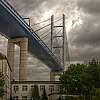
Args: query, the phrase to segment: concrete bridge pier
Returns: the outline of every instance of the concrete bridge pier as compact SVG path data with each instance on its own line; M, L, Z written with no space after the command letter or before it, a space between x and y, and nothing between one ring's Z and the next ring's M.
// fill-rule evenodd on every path
M27 78L27 58L28 54L27 56L28 52L28 39L27 38L23 38L22 40L21 38L20 45L20 59L19 72L19 80L26 80Z
M11 75L11 80L14 80L15 79L14 70L14 59L15 47L14 43L9 39L8 41L7 54L8 61L11 67L12 71L11 70L11 74L10 77Z
M19 54L20 58L19 71L19 80L23 81L24 79L24 81L27 80L27 63L28 49L28 38L24 37L25 38L19 38L9 39L8 42L8 46L7 55L9 63L12 69L11 78L12 81L14 78L14 73L15 75L14 70L15 70L14 67L15 60L14 59L15 55L14 50L15 52L15 44L18 44L20 47L20 56Z

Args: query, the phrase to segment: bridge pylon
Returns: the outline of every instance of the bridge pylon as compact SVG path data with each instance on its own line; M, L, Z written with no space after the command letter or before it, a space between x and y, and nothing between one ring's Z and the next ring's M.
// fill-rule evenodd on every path
M15 58L14 60L15 56L15 44L18 44L20 47L20 55L19 70L19 80L23 81L24 79L24 81L27 80L27 63L28 49L28 38L24 37L22 38L20 38L8 39L8 43L7 54L8 60L12 70L11 75L11 80L14 80L15 78L15 72L14 74L15 67L14 69L15 65L14 66L15 63Z
M55 25L55 22L54 15L51 16L51 50L54 54L54 51L57 51L58 49L58 54L55 56L58 56L58 59L62 66L65 66L66 58L66 35L65 31L66 33L65 28L65 16L63 13L62 19L62 23L59 25ZM58 72L52 71L50 73L50 81L55 81L55 75L57 74L54 74ZM57 32L59 33L61 34L57 34L56 29L58 29L58 28L62 31ZM56 42L53 41L56 41L54 40L58 41L58 45L54 43ZM60 44L58 40L61 40L63 42L61 43L60 41Z

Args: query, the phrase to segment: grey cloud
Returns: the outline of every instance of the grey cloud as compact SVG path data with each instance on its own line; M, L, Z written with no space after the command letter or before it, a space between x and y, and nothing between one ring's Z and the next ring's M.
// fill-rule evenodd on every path
M100 54L99 50L100 52L100 47L97 47L93 48L95 47L88 45L84 45L86 46L77 47L79 46L71 46L71 50L72 48L71 52L72 56L71 54L71 61L89 61L91 58L95 57L96 58L100 58ZM77 59L78 60L76 60L76 59Z
M74 34L77 36L73 39L75 40L72 40L72 44L75 45L82 46L86 45L99 46L100 40L100 27L99 29L100 23L100 19L96 17L95 19L95 17L91 18L93 17L88 17L88 18L84 20L83 24L80 26L82 27L77 30L74 30Z
M83 24L79 26L78 26L74 29L72 29L70 33L67 34L71 34L72 37L70 38L71 44L70 42L71 47L69 48L73 49L70 51L73 58L78 58L78 61L83 55L86 55L86 54L88 55L88 56L93 54L94 55L95 50L93 49L98 48L99 48L99 31L100 31L99 24L100 26L98 15L100 11L100 0L78 0L78 2L76 1L78 6L81 10L79 11L83 12L84 10L84 14L85 16L86 17L82 18L83 22ZM65 6L66 10L67 13L65 14L68 15L72 10L72 15L73 13L73 11L76 6L77 5L74 5L75 0L57 0L59 1L53 0L10 0L10 1L17 10L18 11L19 11L21 15L32 16L40 16L44 14L44 12L49 10L58 5L59 6L58 8L59 10L59 7L62 8ZM88 46L92 47L91 53L89 52L88 54L87 54L89 47ZM32 24L33 23L39 18L38 17L34 17ZM30 64L32 65L33 64L30 60ZM71 8L71 3L74 6L72 7ZM86 13L90 14L92 14L88 16ZM84 47L84 50L80 48ZM95 48L92 48L94 47L95 45ZM65 5L66 3L66 7ZM69 13L67 12L69 11ZM38 66L40 66L39 64Z
M32 23L35 23L36 21L41 19L41 16L43 16L45 12L50 10L53 9L56 11L56 9L58 9L57 11L61 12L61 9L65 9L62 7L65 7L66 16L70 18L70 17L74 15L74 11L77 7L76 8L76 3L74 5L74 2L76 2L79 9L77 9L79 13L81 13L80 12L84 14L84 16L80 16L83 22L81 25L77 26L76 27L71 29L71 31L67 34L70 35L70 41L69 45L70 49L70 53L71 61L77 61L89 59L92 57L96 57L100 58L98 55L99 55L100 47L99 48L100 40L100 27L99 29L100 24L100 20L98 14L99 16L100 8L100 0L64 0L9 0L16 10L23 16L29 17L32 16ZM42 63L36 59L29 56L29 62L28 70L29 68L28 74L30 78L33 77L33 79L48 79L48 77L46 77L50 74L46 72L49 72L49 68L46 67L45 69L44 64L40 64ZM65 5L66 3L66 7ZM41 71L41 75L40 73ZM33 59L30 59L31 58Z
M53 8L51 7L53 7L57 4L58 4L60 0L58 0L58 2L55 1L57 0L9 0L9 1L14 7L18 12L20 12L21 15L26 15L30 13L31 11L31 15L33 11L35 13L33 14L37 14L32 16L36 16L40 14L38 13L43 13L48 10L51 9Z
M26 12L33 9L34 10L40 5L42 5L40 4L46 1L47 0L10 0L10 3L15 7L17 11L24 10Z
M76 27L72 30L71 31L69 34L71 34L72 37L70 38L71 42L70 44L71 52L71 60L85 60L89 59L88 60L92 58L90 57L100 58L100 51L99 53L100 49L100 45L99 47L100 41L100 30L99 25L100 27L100 21L99 16L94 16L90 15L88 16L89 15L83 17L82 15L82 17L83 23L79 26Z
M96 14L100 14L100 0L79 0L78 3L79 8L83 10L87 13L94 14L95 15Z

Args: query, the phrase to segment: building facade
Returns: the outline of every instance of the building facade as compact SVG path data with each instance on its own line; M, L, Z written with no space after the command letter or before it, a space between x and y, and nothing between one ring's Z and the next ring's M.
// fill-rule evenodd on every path
M15 100L30 100L32 96L32 90L34 87L34 85L37 85L39 90L39 93L40 99L43 93L44 88L45 88L48 98L48 100L57 100L58 96L57 93L59 93L61 88L61 86L59 82L60 81L12 81L11 84L12 91L10 92L13 94L11 94Z
M0 98L0 100L2 99L3 100L8 100L6 99L10 98L10 76L11 68L10 67L7 59L6 56L0 53L0 80L4 80L5 83L4 88L5 94L3 98Z

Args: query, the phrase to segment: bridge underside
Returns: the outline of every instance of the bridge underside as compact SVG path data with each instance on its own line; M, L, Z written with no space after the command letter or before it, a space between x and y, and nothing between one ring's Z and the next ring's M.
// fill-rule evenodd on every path
M12 38L27 37L29 41L29 44L28 49L30 53L36 57L44 62L47 66L51 68L52 71L63 71L63 66L59 63L61 62L58 62L56 57L54 55L45 44L32 30L23 19L20 15L16 15L16 11L12 10L12 11L9 10L10 8L6 6L6 5L1 2L5 0L1 0L0 3L0 34L1 34L7 38Z

